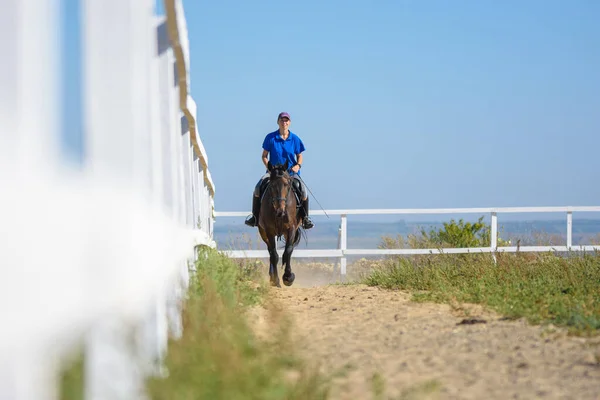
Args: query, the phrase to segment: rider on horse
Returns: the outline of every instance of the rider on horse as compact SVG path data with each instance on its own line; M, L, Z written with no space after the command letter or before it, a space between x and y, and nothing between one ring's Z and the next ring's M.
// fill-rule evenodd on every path
M262 157L263 164L268 167L269 160L273 166L279 164L283 165L287 162L289 166L288 171L293 179L293 188L301 193L299 193L301 215L303 219L302 227L305 229L311 229L314 225L309 217L309 201L306 190L299 177L303 159L302 153L305 149L303 142L299 137L289 130L291 118L287 112L283 112L278 115L277 121L279 129L266 135L262 147L263 148ZM247 217L245 224L252 227L258 226L261 196L261 189L265 180L269 178L269 171L261 177L256 185L253 195L252 210L252 214Z

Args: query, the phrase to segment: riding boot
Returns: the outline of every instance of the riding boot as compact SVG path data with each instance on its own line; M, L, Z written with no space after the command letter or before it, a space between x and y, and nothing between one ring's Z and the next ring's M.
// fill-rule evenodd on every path
M303 228L305 229L309 229L313 227L314 225L310 218L309 217L309 199L308 197L302 202L303 214Z
M245 224L251 227L255 227L258 226L258 221L260 209L260 197L254 196L253 195L252 214L246 219Z

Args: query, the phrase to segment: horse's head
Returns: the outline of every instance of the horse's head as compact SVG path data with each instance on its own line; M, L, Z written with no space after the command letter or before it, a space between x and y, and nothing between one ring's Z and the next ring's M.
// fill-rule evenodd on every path
M288 163L287 161L283 164L274 165L269 161L267 166L270 173L270 180L269 189L271 197L271 200L275 209L275 215L278 217L283 217L287 215L287 201L291 194L292 183L292 179L287 171L288 169Z

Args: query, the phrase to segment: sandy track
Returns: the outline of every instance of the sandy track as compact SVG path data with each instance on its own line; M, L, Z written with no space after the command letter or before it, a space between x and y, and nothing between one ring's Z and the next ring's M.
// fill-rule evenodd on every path
M347 365L351 367L345 375L334 380L332 399L373 399L372 378L376 374L384 384L384 399L414 398L424 399L600 399L600 338L588 339L569 337L559 330L530 326L524 321L508 321L479 307L469 307L466 314L447 305L413 303L407 293L382 290L361 285L343 286L295 287L270 290L273 304L293 319L295 339L304 356L311 362L319 363L323 371L331 372ZM464 319L483 319L486 323L460 324Z

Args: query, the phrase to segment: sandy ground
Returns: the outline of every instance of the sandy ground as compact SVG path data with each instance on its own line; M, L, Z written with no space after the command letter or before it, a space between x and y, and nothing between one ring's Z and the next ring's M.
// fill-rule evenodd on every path
M298 277L294 286L270 290L271 304L293 320L295 340L301 353L311 362L319 364L324 372L342 371L348 367L344 375L335 378L331 399L565 399L600 399L600 338L585 339L567 336L562 330L551 327L530 326L524 320L508 321L477 306L451 307L447 305L411 302L409 293L383 290L362 285L326 285L323 277L312 281L307 273L297 273ZM256 327L264 326L265 312L254 313L253 322ZM383 387L383 395L374 398L373 386Z

